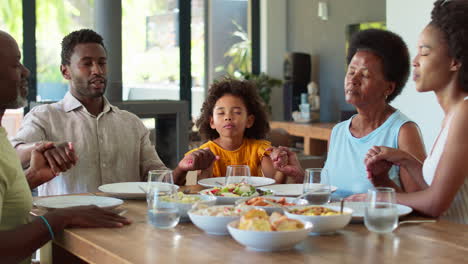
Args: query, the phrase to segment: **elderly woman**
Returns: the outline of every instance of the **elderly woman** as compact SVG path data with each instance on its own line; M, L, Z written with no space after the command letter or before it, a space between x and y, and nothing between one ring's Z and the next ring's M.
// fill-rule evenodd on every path
M433 216L440 216L448 220L460 223L468 224L468 163L465 158L468 151L468 138L465 133L468 129L468 50L468 1L464 0L435 1L431 21L421 33L418 44L418 52L413 61L415 83L418 92L434 92L445 114L441 130L431 151L424 163L403 149L394 149L380 146L371 148L365 161L371 180L377 185L385 185L389 178L388 164L398 164L402 169L409 171L419 185L421 191L410 193L397 193L397 202L411 207L422 213Z
M362 161L370 147L380 145L400 149L408 152L421 159L425 159L425 152L418 126L402 113L388 104L401 93L409 74L409 55L406 45L400 37L388 31L372 29L359 32L354 35L348 50L348 68L344 82L346 102L356 107L358 113L349 119L336 125L332 131L327 160L325 166L328 170L331 184L338 187L337 195L344 197L358 193L363 193L373 186L367 177L366 169ZM393 166L389 173L390 185L399 190L413 190L416 186L405 170L399 170L398 166Z
M372 146L377 145L400 149L412 154L419 159L425 159L425 152L418 126L398 110L388 104L401 93L409 74L410 68L408 49L402 39L392 32L374 29L359 32L354 35L348 50L348 68L344 83L344 89L346 101L356 107L358 113L349 119L336 125L332 130L327 161L325 167L328 171L331 184L339 188L335 195L346 197L353 194L364 193L373 186L367 175L366 168L363 162L367 152ZM400 170L396 165L389 170L389 185L400 191L414 191L418 186L405 170ZM287 175L295 177L297 182L301 181L303 174L296 157L289 151L288 165L278 169Z

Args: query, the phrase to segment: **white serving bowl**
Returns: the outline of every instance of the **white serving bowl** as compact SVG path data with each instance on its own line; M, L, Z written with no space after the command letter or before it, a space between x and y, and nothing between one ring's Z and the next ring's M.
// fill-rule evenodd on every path
M343 214L333 215L319 216L315 216L301 215L288 212L285 211L285 215L289 218L305 221L311 222L313 225L311 232L312 233L322 234L335 232L340 229L344 228L350 221L352 216L353 210L344 206L343 210ZM322 207L326 207L339 212L340 211L340 207L325 205L321 205ZM290 209L301 209L309 206L297 206ZM309 205L314 206L316 205Z
M197 203L204 204L208 206L214 206L216 202L216 198L214 197L203 195L189 195L191 196L198 197L201 199L198 201L190 203L172 202L161 202L162 204L167 203L173 204L177 207L180 217L180 221L182 222L186 222L190 220L187 212L191 209L194 204Z
M245 202L253 198L252 196L251 198L247 198L241 199L236 201L235 204L239 206L248 206L253 207L257 209L261 209L265 210L270 216L274 211L281 213L283 212L283 208L279 206L275 206L271 205L267 206L254 206L246 205ZM307 205L308 201L304 199L299 199L294 206L284 206L285 208L289 208L300 205ZM289 197L285 197L287 203L293 203L296 199L297 198ZM274 196L262 196L265 198L270 198L276 200L283 198L284 197Z
M202 215L194 214L195 209L188 210L188 215L193 224L204 231L209 234L216 235L225 235L229 234L227 228L227 224L235 220L239 220L241 216L240 215L236 216L214 216ZM215 207L235 207L233 206L212 206Z
M229 232L234 239L241 244L245 246L249 249L257 251L272 251L287 250L293 248L297 244L304 240L312 229L312 225L310 222L302 221L304 225L304 229L297 230L291 231L256 231L242 230L237 228L239 224L238 219L228 224L228 228Z

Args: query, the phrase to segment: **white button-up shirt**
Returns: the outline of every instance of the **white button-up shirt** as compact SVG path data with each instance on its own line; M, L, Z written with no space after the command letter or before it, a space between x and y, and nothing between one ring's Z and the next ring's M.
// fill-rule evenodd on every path
M112 105L104 97L104 109L97 117L91 114L77 99L68 92L60 102L47 105L41 105L34 108L26 115L18 134L10 140L14 147L20 144L42 141L63 142L73 142L78 160L77 165L37 188L40 196L90 192L98 192L98 186L110 183L121 182L140 181L144 179L149 170L166 168L158 156L149 139L149 131L136 115Z

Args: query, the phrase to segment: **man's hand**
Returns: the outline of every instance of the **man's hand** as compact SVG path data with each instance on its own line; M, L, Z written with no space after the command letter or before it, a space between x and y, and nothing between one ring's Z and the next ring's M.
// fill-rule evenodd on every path
M211 166L212 166L215 161L219 159L219 156L214 155L209 148L204 148L206 149L201 149L193 152L187 155L179 162L178 166L181 170L186 171L203 170L207 169Z
M30 166L26 172L26 177L31 189L32 189L44 183L49 181L58 175L51 169L44 156L43 153L48 150L54 148L54 143L50 142L46 142L38 145L31 153Z
M61 143L55 144L55 147L49 149L44 152L44 155L48 162L52 170L57 174L61 172L64 172L75 166L78 159L75 153L73 144L70 142L65 142Z
M296 183L302 183L304 179L304 171L301 166L299 162L295 153L291 151L286 147L280 146L276 148L272 147L266 150L268 151L272 151L270 158L272 159L274 168L279 171L286 175L294 178Z
M132 222L130 220L111 211L100 208L94 205L89 206L80 206L53 210L45 216L55 221L57 221L59 217L63 224L63 227L121 227L129 224Z

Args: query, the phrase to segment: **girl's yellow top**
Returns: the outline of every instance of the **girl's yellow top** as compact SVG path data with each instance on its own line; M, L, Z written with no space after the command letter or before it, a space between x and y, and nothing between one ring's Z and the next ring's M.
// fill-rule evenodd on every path
M261 140L244 138L242 145L238 149L231 151L224 149L212 141L209 141L199 147L188 152L185 155L200 149L208 148L216 155L220 157L220 159L216 161L213 167L213 177L224 177L226 174L227 165L249 165L252 176L263 176L261 168L261 161L265 154L270 154L265 150L271 146L271 142L265 140Z

